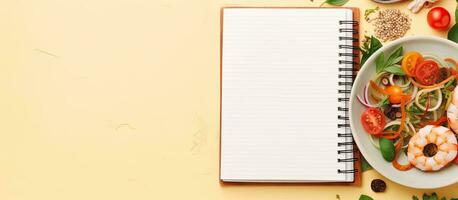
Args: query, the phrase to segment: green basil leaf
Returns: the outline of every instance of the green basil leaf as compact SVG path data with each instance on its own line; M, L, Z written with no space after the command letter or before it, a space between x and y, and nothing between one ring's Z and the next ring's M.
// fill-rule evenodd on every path
M383 65L385 64L384 61L385 60L384 57L385 56L383 52L382 52L376 60L376 73L378 73L382 72L385 66Z
M387 67L383 70L391 73L392 73L396 75L402 76L406 74L404 72L401 68L400 65L391 65Z
M362 194L359 198L359 200L372 200L374 199L366 195Z
M439 200L438 197L436 193L432 193L430 197L430 200Z
M403 56L398 56L400 57L397 57L387 61L386 65L391 65L398 64L403 58Z
M371 36L370 43L370 53L372 54L374 53L383 46L379 40L373 36Z
M418 197L414 195L412 198L412 200L419 200Z
M369 57L373 55L376 51L382 47L382 45L380 41L372 35L369 39L369 37L365 36L366 40L363 44L362 50L363 48L362 55L360 65L361 66L363 66Z
M401 56L403 51L403 47L401 46L399 47L394 51L390 57L390 58L393 57L393 58Z
M361 164L362 172L368 171L368 170L372 169L372 167L367 161L364 157L362 157Z
M455 10L455 23L458 23L458 4L457 7ZM458 0L457 0L457 4L458 2Z
M401 45L400 47L395 50L389 57L387 61L387 65L396 64L400 61L400 60L396 62L395 63L395 59L399 59L400 56L402 60L401 54L402 56L403 48Z
M327 0L320 5L322 5L326 3L327 4L335 6L341 6L347 3L349 0Z
M448 39L457 43L458 43L458 24L456 24L448 31L448 35L447 37Z
M441 200L447 200L446 197L442 197Z

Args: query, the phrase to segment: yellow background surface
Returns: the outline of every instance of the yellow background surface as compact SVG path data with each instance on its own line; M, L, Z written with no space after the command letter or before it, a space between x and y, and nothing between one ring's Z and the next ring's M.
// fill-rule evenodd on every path
M338 193L342 200L358 198L361 193L369 194L377 199L410 199L413 193L419 195L426 191L407 188L387 180L388 188L385 193L375 194L370 190L370 181L374 178L384 178L373 170L363 173L363 186L220 186L218 181L219 123L219 70L220 8L224 6L318 6L321 0L206 0L2 0L0 11L0 200L28 200L35 199L58 200L107 199L113 200L180 199L334 199ZM419 35L423 34L444 36L445 32L432 31L426 24L426 9L417 15L411 14L413 26L407 35ZM365 9L377 6L368 0L351 0L346 6L357 6L363 13ZM458 184L434 191L442 195L458 197ZM446 7L453 15L456 4L454 0L443 0L436 5ZM362 22L363 33L370 34L373 26ZM405 10L406 3L391 6Z

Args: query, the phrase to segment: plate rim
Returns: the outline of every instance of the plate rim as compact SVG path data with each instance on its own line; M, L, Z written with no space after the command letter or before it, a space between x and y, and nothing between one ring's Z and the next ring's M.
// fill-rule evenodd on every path
M372 158L367 155L369 154L360 148L361 142L357 136L356 138L356 131L354 127L352 117L353 119L353 114L351 111L353 106L352 102L356 101L356 87L352 87L350 96L349 107L350 126L352 133L353 139L358 147L358 148L362 155L371 166L380 174L384 177L396 183L407 187L419 189L434 189L441 188L452 185L458 182L458 177L454 180L441 184L435 185L431 187L425 186L416 186L408 185L404 183L394 179L388 177L383 174L378 166L373 165L373 163L376 163ZM380 54L386 50L391 48L402 43L417 40L430 40L435 42L444 43L453 47L458 50L458 44L446 39L434 36L410 36L401 38L391 42L385 45L368 58L364 65L360 69L357 74L367 72L368 63L373 63L376 57ZM354 78L354 83L358 81L362 77L357 75L355 79Z

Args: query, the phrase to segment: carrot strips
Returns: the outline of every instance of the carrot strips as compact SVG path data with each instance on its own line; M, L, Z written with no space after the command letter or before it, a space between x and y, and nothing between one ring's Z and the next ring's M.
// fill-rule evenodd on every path
M371 80L370 82L370 86L379 93L382 94L387 95L387 92L383 89L378 86L376 82L375 84L375 82Z
M453 75L451 76L439 83L429 86L423 85L419 83L416 82L412 77L408 77L409 79L412 83L414 85L420 88L427 89L437 89L443 86L444 84L453 79L457 77Z

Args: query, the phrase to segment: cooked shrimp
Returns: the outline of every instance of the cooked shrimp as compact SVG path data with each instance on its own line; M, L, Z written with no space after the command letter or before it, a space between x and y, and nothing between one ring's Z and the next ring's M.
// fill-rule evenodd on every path
M457 139L454 134L451 130L445 127L439 126L428 125L420 129L410 140L408 146L408 151L407 153L409 162L414 166L419 169L425 171L438 171L449 163L454 160L457 155Z
M447 116L450 127L455 133L458 133L458 87L455 87L453 94L452 94L450 103L447 108Z

